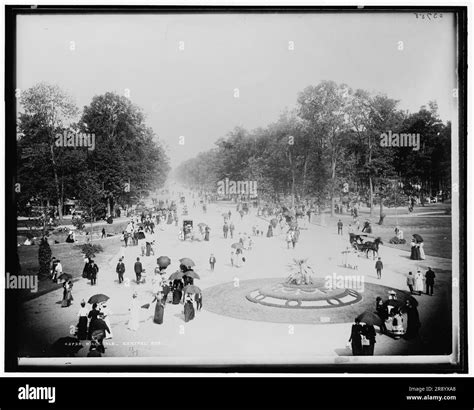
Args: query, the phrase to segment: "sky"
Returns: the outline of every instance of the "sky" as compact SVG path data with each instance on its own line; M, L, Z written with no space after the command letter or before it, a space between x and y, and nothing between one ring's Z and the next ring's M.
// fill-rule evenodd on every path
M17 88L26 89L41 81L57 85L70 94L80 108L89 104L93 96L112 91L121 94L129 93L130 99L144 111L147 123L165 145L173 168L184 160L213 147L216 140L225 136L238 125L250 130L275 122L283 110L295 108L298 93L310 85L316 85L323 80L331 80L376 93L380 92L400 101L399 108L414 112L431 100L437 100L440 116L444 121L453 119L457 109L451 92L457 85L455 24L453 15L447 13L433 20L417 18L414 13L350 13L293 14L267 13L253 14L54 15L19 15L17 23Z

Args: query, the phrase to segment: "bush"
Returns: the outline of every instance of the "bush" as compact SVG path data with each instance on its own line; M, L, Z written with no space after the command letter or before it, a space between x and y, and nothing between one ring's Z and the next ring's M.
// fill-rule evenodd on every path
M85 220L79 217L80 218L74 218L72 219L72 223L75 228L79 230L83 230L85 227Z
M395 236L390 239L389 243L394 244L405 244L406 242L406 240L404 239L399 239Z
M80 249L83 254L88 258L92 258L96 256L96 252L97 253L103 252L103 249L101 245L97 244L85 243L87 244L77 245L74 247Z
M50 246L46 238L42 238L40 243L38 252L39 268L39 277L44 278L49 277L50 271L50 264L52 253Z

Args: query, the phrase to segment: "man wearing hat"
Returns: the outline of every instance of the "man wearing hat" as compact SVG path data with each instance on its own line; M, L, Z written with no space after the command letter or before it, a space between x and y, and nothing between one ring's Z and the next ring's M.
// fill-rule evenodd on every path
M123 262L123 257L120 257L119 261L116 268L116 272L117 272L119 279L119 284L123 282L123 276L125 272L125 266Z

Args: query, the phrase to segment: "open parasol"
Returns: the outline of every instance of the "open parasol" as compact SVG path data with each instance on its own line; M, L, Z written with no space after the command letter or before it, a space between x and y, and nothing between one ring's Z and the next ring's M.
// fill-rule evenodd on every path
M424 241L422 236L418 234L414 234L412 235L413 237L416 241L417 242L419 243Z
M368 325L372 325L381 326L382 324L382 319L375 313L371 311L367 311L356 317L360 320L360 322L366 323Z
M180 271L176 271L170 275L168 279L169 281L173 281L178 279L182 279L184 273Z
M242 249L243 247L242 243L238 242L239 243L233 243L231 246L232 248L237 249Z
M157 263L159 267L166 268L171 264L171 259L167 256L161 256L157 259Z
M200 279L200 277L197 273L192 270L188 270L187 272L183 273L183 276L185 276L195 279Z
M72 279L72 275L67 273L62 273L58 278L58 279L66 281L68 281Z
M180 258L180 263L185 266L190 267L195 266L195 262L191 259L186 257L181 259Z
M201 294L202 292L200 288L198 286L194 285L189 285L184 288L184 294Z
M97 294L92 296L91 296L88 301L89 304L93 304L96 303L98 304L109 300L110 299L107 295L101 294Z

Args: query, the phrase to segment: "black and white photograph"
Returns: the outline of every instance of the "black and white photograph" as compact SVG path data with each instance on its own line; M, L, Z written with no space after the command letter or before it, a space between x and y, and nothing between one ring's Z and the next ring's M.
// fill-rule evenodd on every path
M53 366L80 372L82 365L112 372L115 366L242 366L280 366L353 371L363 368L376 374L381 366L417 366L420 371L462 372L465 346L465 208L463 98L461 37L462 15L457 8L367 9L338 10L285 8L277 9L115 9L28 8L15 14L12 88L11 133L7 133L7 187L12 201L7 210L7 270L4 275L7 299L6 340L18 369Z

